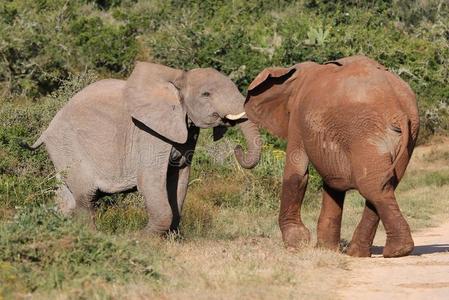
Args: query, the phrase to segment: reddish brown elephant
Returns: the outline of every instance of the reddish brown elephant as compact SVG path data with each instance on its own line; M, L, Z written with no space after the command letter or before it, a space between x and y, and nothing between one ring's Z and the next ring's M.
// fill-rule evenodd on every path
M362 56L355 56L332 61L322 65L311 62L300 63L288 68L268 68L262 71L249 86L245 109L250 120L265 128L273 134L288 140L282 189L279 222L285 247L295 247L310 240L310 233L301 220L300 210L308 179L308 163L312 163L324 180L322 208L317 227L318 246L334 249L339 247L342 212L346 190L357 189L366 200L366 204L361 221L355 231L347 253L353 256L371 256L370 250L380 218L386 230L387 240L383 253L384 257L396 257L410 254L414 246L409 226L400 211L394 192L406 169L418 135L419 119L415 95L406 83L377 62Z

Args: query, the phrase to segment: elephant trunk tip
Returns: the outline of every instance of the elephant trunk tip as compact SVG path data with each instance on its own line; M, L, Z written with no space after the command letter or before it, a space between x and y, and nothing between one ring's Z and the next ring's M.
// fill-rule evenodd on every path
M260 159L260 151L257 151L257 153L250 153L250 151L249 150L246 154L243 149L240 145L237 145L234 150L234 152L235 156L241 167L242 167L246 169L251 169L255 167L258 163Z
M241 129L246 141L248 148L245 152L242 147L239 145L236 146L234 152L235 156L241 167L248 169L254 168L258 163L260 159L262 145L262 141L260 135L257 125L248 119L248 120L238 124Z

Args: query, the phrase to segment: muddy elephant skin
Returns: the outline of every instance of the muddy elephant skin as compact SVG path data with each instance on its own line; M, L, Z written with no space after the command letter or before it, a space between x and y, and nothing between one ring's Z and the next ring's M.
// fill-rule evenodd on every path
M397 204L394 191L403 176L411 156L418 134L419 120L415 94L405 82L376 62L361 55L340 59L322 65L311 62L301 63L288 68L268 68L262 71L249 86L245 109L250 120L264 127L273 134L288 140L282 189L279 222L285 247L295 247L310 240L310 233L301 220L300 210L307 184L309 161L316 169L324 180L322 207L317 228L318 246L334 249L339 247L342 212L346 190L355 189L367 200L361 221L355 231L347 253L353 256L371 256L370 250L380 219L386 229L387 239L383 253L384 257L396 257L410 254L414 246L409 227Z

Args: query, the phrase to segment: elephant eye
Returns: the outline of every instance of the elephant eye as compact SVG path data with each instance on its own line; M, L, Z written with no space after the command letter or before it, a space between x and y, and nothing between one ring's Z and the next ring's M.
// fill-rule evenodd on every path
M203 92L202 95L204 97L209 97L210 95L210 93L206 91L207 92Z

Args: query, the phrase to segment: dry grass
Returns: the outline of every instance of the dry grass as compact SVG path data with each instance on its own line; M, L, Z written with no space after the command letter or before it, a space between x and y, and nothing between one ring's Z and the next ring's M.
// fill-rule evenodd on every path
M310 248L296 253L291 253L284 250L277 239L255 237L250 239L244 238L233 241L222 241L166 242L159 244L157 250L166 252L166 257L160 266L167 280L157 286L143 282L136 282L124 285L109 285L99 282L92 287L88 287L83 295L87 297L105 297L135 299L249 299L295 299L303 297L310 299L333 299L331 290L341 283L343 274L338 271L347 269L347 258L339 254L327 251ZM73 290L67 293L54 295L63 300L77 291Z
M345 282L351 259L342 254L309 247L294 253L286 251L282 246L280 233L277 224L278 203L268 199L278 192L278 186L264 185L250 178L249 174L244 172L234 176L231 186L222 184L226 178L214 178L209 174L201 177L202 184L192 184L184 210L182 228L184 235L162 239L151 237L139 232L129 232L110 236L119 241L136 244L141 253L155 254L151 263L161 276L149 279L134 276L130 281L108 281L103 278L89 277L78 279L81 284L67 284L56 290L41 289L32 294L12 293L16 297L71 299L75 298L98 299L108 298L113 299L271 299L323 299L334 298L333 291ZM449 167L447 154L449 139L445 138L435 141L430 145L417 148L413 160L397 193L398 201L413 230L435 225L441 220L447 220L449 209L448 201L449 189ZM349 240L363 210L364 200L355 192L350 192L345 205L342 239ZM314 235L321 196L315 193L308 193L302 216ZM384 232L381 227L375 241L378 246L383 244ZM109 219L114 220L114 213L123 217L119 208L114 208ZM254 195L261 203L249 199L247 195ZM127 222L126 214L121 222Z
M295 253L288 252L283 248L277 224L277 209L246 209L229 205L216 205L223 195L234 189L223 191L223 184L211 187L211 194L202 186L193 189L186 204L184 229L189 233L182 238L175 237L164 240L148 237L139 233L129 234L121 238L140 240L142 250L158 253L160 258L156 266L162 275L159 281L149 281L137 280L127 283L109 283L101 280L87 281L81 290L79 287L45 293L34 294L38 298L53 297L63 299L83 297L87 298L168 299L305 299L335 299L335 289L343 284L349 271L350 258L342 254L309 247ZM413 230L437 224L440 220L447 219L449 209L448 203L449 186L447 182L448 161L446 153L449 143L448 139L436 140L431 145L418 147L406 176L397 193L401 208L409 221ZM343 238L349 240L353 230L359 220L363 206L363 200L355 192L349 194L344 213ZM314 231L318 210L313 202L305 206L304 217L310 228ZM375 242L382 245L384 234L381 228ZM309 195L309 201L319 201L320 195ZM430 180L439 175L444 181ZM201 222L200 226L192 222Z

